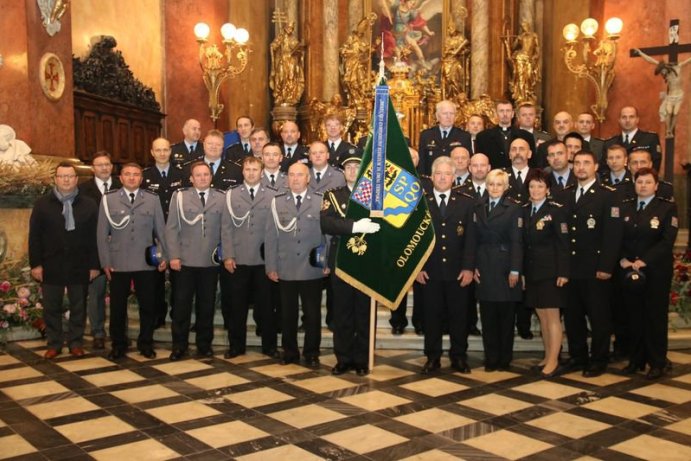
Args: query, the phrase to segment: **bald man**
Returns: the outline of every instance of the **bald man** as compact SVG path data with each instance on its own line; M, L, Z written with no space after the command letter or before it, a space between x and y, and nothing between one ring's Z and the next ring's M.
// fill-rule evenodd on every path
M309 154L307 146L300 144L299 142L301 134L298 125L292 121L286 121L282 126L280 132L282 143L282 148L283 158L281 164L281 171L287 172L289 167L296 162L308 164L309 162Z
M552 124L554 136L550 139L557 139L563 141L566 135L573 131L574 126L571 114L565 111L559 111L554 115ZM547 157L547 152L546 143L541 143L530 162L531 167L544 169L548 166ZM584 145L582 149L589 149L589 145Z
M181 169L183 164L188 163L204 155L203 145L200 141L201 135L201 127L200 122L194 119L188 119L184 124L182 130L184 137L183 141L177 143L171 146L171 156L170 160L174 167Z

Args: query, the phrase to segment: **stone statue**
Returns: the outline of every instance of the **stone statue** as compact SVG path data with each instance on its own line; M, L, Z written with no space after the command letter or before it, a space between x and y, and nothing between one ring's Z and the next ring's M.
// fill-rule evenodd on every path
M636 48L633 51L647 62L655 65L655 75L661 75L665 80L667 87L667 91L660 94L662 101L659 108L660 121L664 122L666 126L666 137L670 138L674 137L674 130L684 95L682 77L682 68L691 62L691 57L679 63L669 63L662 61L658 61Z
M33 166L37 164L36 160L30 155L32 149L23 141L16 139L16 134L13 128L8 125L0 125L0 164L5 164L17 167L24 166Z
M371 13L358 23L355 29L348 37L340 49L340 70L343 88L346 94L348 106L355 108L363 108L367 106L372 98L373 86L371 67L371 56L370 29L376 19L376 13Z
M271 70L269 78L269 85L273 93L274 100L276 105L286 105L295 106L299 103L305 89L304 64L304 46L293 34L296 26L290 21L270 45L271 59Z
M503 39L506 49L507 59L511 72L511 79L509 86L513 100L516 106L526 103L537 104L536 89L537 83L541 80L540 57L540 48L537 34L531 30L529 23L524 21L521 26L521 33L513 38L507 37Z
M456 29L452 20L449 23L442 53L441 76L443 96L444 99L452 99L463 92L468 93L469 89L468 80L469 61L470 53L470 44L468 40L462 32Z

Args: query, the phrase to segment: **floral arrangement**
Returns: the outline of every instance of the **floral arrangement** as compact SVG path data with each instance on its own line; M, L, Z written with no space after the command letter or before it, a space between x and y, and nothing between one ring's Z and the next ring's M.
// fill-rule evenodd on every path
M40 299L40 287L31 277L27 257L22 260L11 262L3 262L0 266L0 344L6 343L8 334L11 329L18 327L37 330L41 335L45 335L45 325L43 319L43 309Z
M669 311L677 313L685 322L691 320L691 250L688 250L684 253L674 254L674 264L673 275L670 293Z

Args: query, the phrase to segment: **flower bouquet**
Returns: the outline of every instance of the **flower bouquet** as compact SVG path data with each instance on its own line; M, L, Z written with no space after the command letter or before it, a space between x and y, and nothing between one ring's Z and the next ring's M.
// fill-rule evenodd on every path
M0 264L0 344L6 344L7 336L11 329L17 327L36 330L45 336L45 325L43 319L43 309L40 299L40 286L31 278L28 258L18 261L6 261Z
M688 322L691 318L691 250L686 250L686 253L679 253L674 255L674 264L673 275L670 293L669 310L671 312L677 313L681 319Z

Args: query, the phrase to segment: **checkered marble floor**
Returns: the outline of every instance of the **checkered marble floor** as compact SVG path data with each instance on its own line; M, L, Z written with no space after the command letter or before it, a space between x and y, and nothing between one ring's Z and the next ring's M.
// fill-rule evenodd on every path
M669 352L674 370L658 382L649 382L641 375L630 377L616 373L624 364L612 364L606 375L590 380L575 373L550 380L542 380L527 371L539 354L519 353L510 372L483 372L480 353L471 354L472 375L452 374L446 361L440 373L423 377L418 372L424 360L419 352L389 350L377 352L375 372L364 378L351 373L336 377L330 374L334 355L323 355L321 369L314 371L298 365L283 366L256 352L230 360L217 357L168 362L165 344L157 350L159 359L147 360L135 353L117 363L107 360L102 352L77 359L64 354L51 363L41 358L45 345L40 340L11 343L0 357L0 458L21 460L75 460L88 459L121 461L182 459L199 460L436 460L464 459L589 460L691 460L691 350Z

